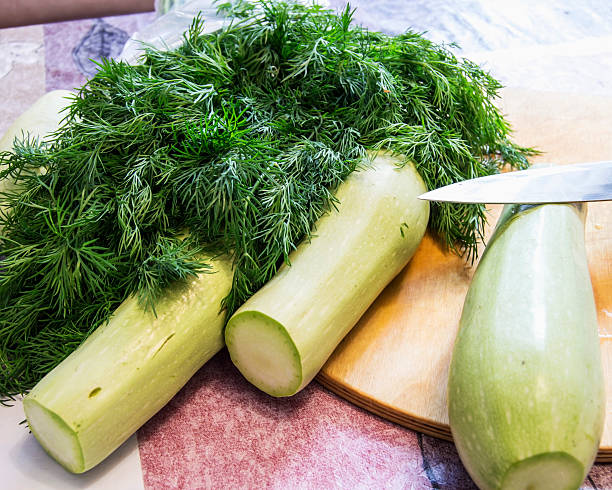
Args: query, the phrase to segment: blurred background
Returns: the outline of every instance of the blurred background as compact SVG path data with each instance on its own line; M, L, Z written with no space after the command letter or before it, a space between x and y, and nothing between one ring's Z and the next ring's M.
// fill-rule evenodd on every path
M508 1L496 0L355 0L350 3L355 10L355 20L374 30L397 34L409 29L423 33L435 42L458 44L455 52L484 66L506 86L552 91L598 95L612 94L612 3L608 0ZM12 116L20 113L45 91L60 88L70 89L80 86L86 78L95 72L95 66L90 60L119 56L127 40L137 31L144 29L158 17L175 7L184 8L185 0L108 0L101 2L94 0L0 0L0 26L29 23L34 25L0 29L0 93L9 95L7 102L0 107L0 132L7 128ZM347 3L343 0L327 0L324 4L340 9ZM204 4L212 8L212 2L199 1L198 5ZM59 21L84 16L83 20ZM40 24L47 18L57 22ZM104 17L104 12L114 14ZM130 15L115 15L121 12Z

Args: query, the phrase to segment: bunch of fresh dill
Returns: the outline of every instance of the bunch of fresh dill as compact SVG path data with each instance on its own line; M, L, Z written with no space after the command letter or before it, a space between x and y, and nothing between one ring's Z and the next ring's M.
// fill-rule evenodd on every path
M69 104L64 123L46 145L29 139L15 144L14 152L0 155L0 178L17 180L18 188L0 197L7 210L0 217L0 393L7 397L27 390L74 349L130 294L137 294L144 306L151 307L167 283L206 270L199 256L203 250L231 254L235 265L234 284L225 306L231 313L273 275L321 214L333 204L333 189L357 167L368 149L390 149L413 160L429 188L496 172L501 161L523 168L527 151L510 142L508 125L492 103L501 85L476 65L456 59L450 51L412 32L392 37L352 25L350 8L339 15L315 6L269 1L252 4L243 1L220 7L236 19L221 31L202 35L202 21L198 18L184 37L184 46L169 52L149 48L137 66L107 60ZM482 206L433 205L430 225L454 250L472 255L482 231L484 212Z

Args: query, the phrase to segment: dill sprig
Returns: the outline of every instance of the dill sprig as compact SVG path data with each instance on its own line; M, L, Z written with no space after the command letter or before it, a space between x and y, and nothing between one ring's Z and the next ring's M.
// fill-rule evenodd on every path
M0 178L15 179L17 186L0 195L0 241L0 394L7 397L27 390L82 342L129 294L137 294L143 306L151 309L167 284L207 270L201 252L230 253L235 267L233 287L223 306L231 313L273 276L278 267L310 232L314 221L334 204L333 189L360 165L368 150L387 149L414 161L429 189L496 172L501 163L524 168L528 151L509 140L510 128L493 103L501 84L475 64L457 59L447 47L436 45L414 31L393 37L353 25L350 6L339 15L319 7L272 1L254 4L241 1L219 7L235 20L223 30L204 35L202 18L197 18L185 34L183 46L171 51L148 48L137 66L109 60L100 63L98 72L71 100L64 123L47 143L26 139L15 144L14 152L0 154ZM473 258L483 228L484 207L433 203L430 226L453 250Z

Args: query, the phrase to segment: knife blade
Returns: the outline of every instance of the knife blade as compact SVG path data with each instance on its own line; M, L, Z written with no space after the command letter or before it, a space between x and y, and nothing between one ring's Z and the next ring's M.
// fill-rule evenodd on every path
M506 204L525 204L558 203L612 200L612 161L594 162L540 167L471 179L439 188L423 194L417 197L424 200L462 203Z

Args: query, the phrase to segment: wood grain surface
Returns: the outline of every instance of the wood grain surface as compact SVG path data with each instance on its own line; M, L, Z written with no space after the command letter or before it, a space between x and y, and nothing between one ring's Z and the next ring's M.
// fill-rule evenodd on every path
M426 236L410 263L384 291L334 353L317 377L319 382L342 397L378 415L412 429L434 436L450 440L447 409L447 384L449 363L463 303L475 266L447 252L430 236ZM543 151L533 161L567 164L612 159L612 98L510 89L505 89L500 106L512 124L515 142ZM607 395L606 422L597 461L612 463L612 203L590 203L586 227L586 236L589 266L595 293ZM496 221L502 206L490 206L489 233Z

